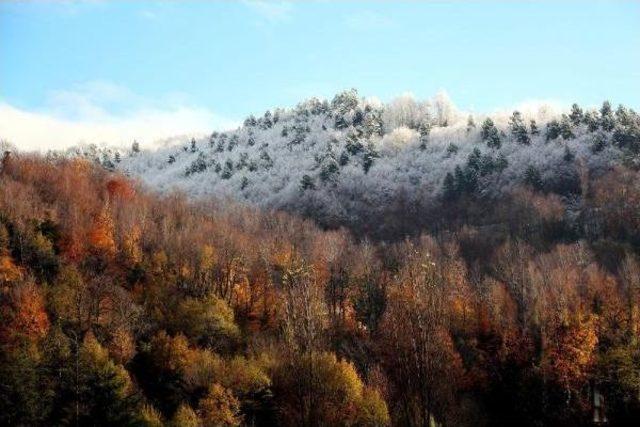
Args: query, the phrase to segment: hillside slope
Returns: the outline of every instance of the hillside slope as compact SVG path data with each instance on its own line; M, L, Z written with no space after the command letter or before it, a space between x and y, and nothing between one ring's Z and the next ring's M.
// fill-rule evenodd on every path
M572 199L580 194L580 174L599 176L616 165L638 166L640 147L640 119L634 111L621 106L614 111L608 101L598 110L584 111L576 104L566 114L547 107L531 108L526 111L486 116L463 114L442 93L427 102L418 102L409 96L403 96L387 104L361 98L355 90L339 93L329 102L311 98L290 110L267 111L260 119L250 116L239 129L227 132L213 132L209 138L195 139L154 151L135 151L113 163L106 155L102 160L160 190L180 189L193 196L213 195L232 198L270 208L282 209L312 217L324 226L346 225L358 231L379 231L371 223L387 224L389 218L407 213L407 206L422 214L431 207L463 198L494 202L523 184Z

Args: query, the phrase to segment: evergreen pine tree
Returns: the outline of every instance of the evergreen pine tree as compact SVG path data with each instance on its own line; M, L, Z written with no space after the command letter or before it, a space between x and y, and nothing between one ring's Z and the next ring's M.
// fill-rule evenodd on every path
M508 161L506 157L503 153L499 153L499 154L495 162L495 170L499 173L500 173L506 169L508 165Z
M577 105L579 104L574 103L571 108L571 111L569 115L569 118L573 126L579 126L581 122L582 123L584 119L584 115L583 110Z
M564 114L563 114L561 118L560 125L560 133L563 139L566 140L575 138L575 136L572 130L571 122L569 118Z
M531 119L530 122L530 131L531 135L539 135L540 132L536 122L534 119Z
M611 105L609 101L604 101L600 110L600 125L602 129L606 131L610 131L614 129L615 125L615 120L613 116L613 113Z
M422 150L426 149L430 132L430 125L426 122L422 122L424 123L421 123L418 129L419 135L420 135L419 140L420 144L419 146Z
M599 124L598 115L597 117L597 112L593 111L588 111L584 116L583 120L586 125L589 132L594 132L598 130Z
M348 164L349 160L349 154L345 151L343 151L340 156L339 159L339 164L342 166L344 166Z
M526 170L524 176L524 182L528 185L537 190L542 190L543 186L543 183L541 175L538 169L534 165L529 165Z
M312 178L308 175L304 174L301 180L301 188L303 191L309 189L315 189L315 185Z
M550 121L547 125L546 130L546 140L548 141L557 139L560 135L561 134L561 130L560 123L556 120L555 119Z
M592 141L591 149L593 153L597 153L603 151L607 144L607 138L605 133L601 131L601 132L596 133L593 138Z
M249 181L247 177L245 176L244 176L241 181L241 184L240 189L243 190L249 185Z
M510 119L509 125L510 127L511 133L516 140L518 142L526 145L530 143L530 139L525 125L521 113L518 111L514 111Z
M497 129L493 121L489 118L486 118L482 125L482 129L481 136L483 141L491 148L499 149L501 145L500 137Z
M453 174L450 172L448 172L445 177L443 183L443 198L448 201L456 200L457 196L455 181Z
M231 160L227 160L222 171L221 178L224 179L230 179L233 174L233 164Z

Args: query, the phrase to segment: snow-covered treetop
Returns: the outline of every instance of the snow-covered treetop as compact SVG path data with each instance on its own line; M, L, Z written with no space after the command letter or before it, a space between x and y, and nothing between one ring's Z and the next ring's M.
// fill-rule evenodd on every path
M584 111L575 105L564 113L548 106L523 105L521 111L501 112L490 115L476 115L458 111L444 91L427 101L419 101L407 93L386 104L372 98L364 99L354 89L338 93L331 101L311 98L290 109L276 109L259 116L250 115L239 129L214 133L205 138L184 139L179 143L155 150L135 149L119 153L104 151L97 153L83 148L84 154L106 165L139 177L150 186L159 190L180 189L194 196L212 195L233 198L271 208L282 208L312 215L328 224L348 223L364 212L374 213L393 201L400 192L410 202L440 201L465 195L490 197L531 181L535 175L546 192L573 187L578 163L596 172L621 162L638 163L640 147L640 121L636 113L621 106L615 111L606 101L599 110Z

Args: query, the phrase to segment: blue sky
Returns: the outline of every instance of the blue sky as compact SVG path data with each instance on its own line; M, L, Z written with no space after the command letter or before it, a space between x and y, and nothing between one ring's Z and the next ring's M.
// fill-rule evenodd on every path
M330 2L266 2L258 1L220 2L66 1L1 2L0 9L0 134L17 144L55 131L66 132L71 125L73 139L111 139L121 131L123 140L141 132L145 138L231 126L250 113L259 113L274 106L291 106L309 96L330 97L339 90L355 86L361 94L387 100L408 91L423 99L443 88L460 108L484 113L534 99L594 105L606 99L640 108L640 1L516 1ZM28 137L14 130L17 121L28 127L30 120L45 120L58 126ZM156 136L142 130L158 122L165 126Z

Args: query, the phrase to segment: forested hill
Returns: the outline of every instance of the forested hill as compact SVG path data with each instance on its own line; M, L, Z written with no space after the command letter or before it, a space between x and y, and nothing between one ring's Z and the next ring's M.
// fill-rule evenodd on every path
M292 109L268 111L261 117L250 116L237 131L214 132L208 137L153 151L138 147L116 159L111 154L103 155L100 161L142 179L152 187L163 190L178 188L192 195L228 196L262 206L278 208L312 217L324 226L346 225L358 232L367 232L391 239L398 232L404 235L423 228L422 220L438 205L472 199L478 203L494 203L521 185L574 200L581 192L580 175L600 176L615 165L638 166L640 147L640 119L634 111L621 106L614 108L606 101L598 110L584 110L575 104L563 114L546 106L491 116L460 113L443 93L424 103L405 95L387 104L362 98L353 90L338 94L330 102L311 98Z
M436 422L456 426L556 425L588 426L604 413L612 425L636 425L640 415L640 257L640 179L637 171L620 166L597 178L583 178L577 219L566 220L566 203L559 196L530 188L518 189L500 210L480 212L494 225L474 226L394 242L356 241L347 230L322 230L312 222L278 212L210 200L192 201L180 194L158 195L117 174L82 159L45 159L17 153L4 156L0 170L0 425L21 426L84 425L101 426L425 426ZM457 211L469 213L481 206L457 199ZM596 396L604 396L605 408L592 406Z

